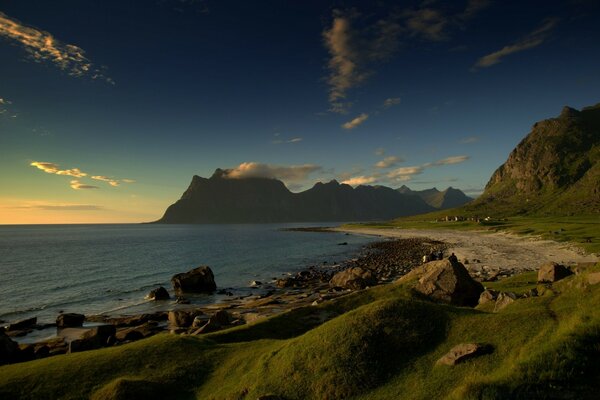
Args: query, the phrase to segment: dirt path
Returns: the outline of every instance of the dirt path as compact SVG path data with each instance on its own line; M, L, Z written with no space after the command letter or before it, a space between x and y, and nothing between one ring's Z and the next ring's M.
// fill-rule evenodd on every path
M492 270L532 270L536 269L545 262L552 261L566 265L570 265L582 262L589 262L600 261L599 254L586 254L583 250L572 245L546 240L525 237L507 233L492 233L481 231L424 230L414 229L375 229L363 228L348 230L334 228L336 230L359 234L404 238L417 237L425 237L446 242L449 246L448 252L454 252L460 261L467 259L471 262L475 260L480 260L479 265L487 267Z

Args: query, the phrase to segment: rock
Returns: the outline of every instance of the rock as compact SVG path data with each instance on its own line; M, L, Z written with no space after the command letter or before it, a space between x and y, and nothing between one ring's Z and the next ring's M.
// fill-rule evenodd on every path
M600 272L596 272L588 274L588 282L590 285L594 285L600 283Z
M331 287L340 287L357 290L366 288L368 286L373 286L377 284L377 280L372 271L359 267L353 267L337 273L333 276L329 282Z
M37 321L37 317L31 317L33 318L29 318L16 321L7 325L5 329L7 332L12 331L25 330L33 328L36 325Z
M207 266L201 266L187 272L174 275L171 280L173 286L176 292L184 292L207 293L214 292L216 289L216 284L214 280L214 276L212 270Z
M213 320L212 321L217 323L222 326L229 325L230 321L230 316L228 312L224 310L219 310L214 314L210 317L209 321Z
M289 277L285 278L279 279L276 281L276 286L280 288L293 287L295 282L293 278Z
M217 331L221 329L222 329L221 325L214 321L210 319L209 319L207 323L197 330L192 333L192 335L196 335L213 332Z
M483 345L475 343L468 343L464 344L460 344L454 347L446 354L438 360L437 359L436 365L444 365L453 366L457 364L465 361L471 358L485 354L489 354L492 350L491 346Z
M254 288L262 285L262 282L254 280L250 283L250 287Z
M199 310L173 310L169 311L168 318L169 322L172 326L181 327L190 327L193 322L195 317L203 313Z
M166 300L170 299L170 296L168 292L164 287L161 286L157 288L150 291L146 298L152 300Z
M72 313L65 313L63 314L59 314L56 320L56 325L58 329L69 327L81 327L86 317L82 314Z
M480 305L495 301L496 301L498 295L497 291L491 289L487 289L482 292L480 296L478 304Z
M136 327L131 327L118 329L115 335L116 340L121 341L132 341L137 340L151 336L158 332L160 329L157 325L149 323L144 324Z
M497 297L494 309L494 312L497 312L503 309L510 304L511 304L517 300L517 297L515 293L509 292L501 292Z
M415 286L415 290L433 299L446 303L462 306L473 306L477 305L481 294L484 290L483 286L478 282L472 279L465 267L459 262L452 262L448 259L444 260L434 261L428 263L423 266L425 271Z
M113 341L116 333L115 326L106 324L108 325L99 325L86 330L78 339L70 340L68 353L95 349L107 346L111 340L111 337Z
M19 361L20 357L20 350L19 345L3 333L0 333L0 365L2 365Z
M550 262L543 265L539 268L538 275L538 282L543 283L550 283L555 282L564 278L572 274L570 270L564 266L553 262Z
M205 325L208 321L209 317L205 315L199 315L195 317L192 324L192 328L197 329Z

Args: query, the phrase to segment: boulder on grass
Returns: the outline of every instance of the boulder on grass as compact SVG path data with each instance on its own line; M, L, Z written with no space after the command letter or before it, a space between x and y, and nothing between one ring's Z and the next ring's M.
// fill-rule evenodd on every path
M359 267L353 267L337 273L333 276L329 283L331 287L339 287L356 290L363 289L369 286L373 286L377 284L377 280L372 271Z
M510 304L514 303L517 299L517 295L515 293L509 292L501 292L497 297L494 309L494 312L498 312L506 307Z
M492 289L487 289L482 292L479 299L478 304L480 305L496 301L498 294L498 292Z
M538 282L543 283L550 283L555 282L564 278L570 275L572 275L572 271L566 267L562 265L553 262L548 263L544 264L539 268L538 275Z
M2 332L0 332L0 365L16 362L20 359L20 350L19 345L7 336Z
M216 291L216 285L213 273L209 266L201 266L187 272L174 275L171 280L173 286L176 292L183 293L183 292L202 293L210 293Z
M421 293L432 299L445 303L462 306L476 306L484 289L481 283L473 280L462 263L446 260L433 261L424 265L424 273L418 281L415 287L416 291Z
M169 300L170 296L168 292L164 287L161 286L157 288L150 291L146 298L152 300Z
M492 347L488 345L483 345L475 343L463 343L465 344L460 344L454 347L446 354L438 360L437 359L436 365L444 365L453 366L474 357L485 354L489 354L492 350Z
M64 314L59 314L56 320L56 324L57 328L78 327L82 327L85 317L83 314L71 313L62 313Z

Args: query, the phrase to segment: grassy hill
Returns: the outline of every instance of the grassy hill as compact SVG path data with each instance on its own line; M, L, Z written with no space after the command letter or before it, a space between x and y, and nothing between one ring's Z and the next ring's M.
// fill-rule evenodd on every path
M134 398L231 399L254 399L269 394L288 399L413 399L596 398L600 384L600 285L589 285L588 273L600 270L599 264L580 274L556 283L552 288L539 287L541 296L518 300L496 314L488 307L472 309L437 304L420 298L412 291L410 281L372 288L315 306L297 309L257 323L199 337L164 334L118 347L59 356L31 362L0 367L0 398L130 399ZM434 362L456 345L467 341L492 345L494 352L452 367L436 366ZM488 286L522 293L536 286L534 274L523 274Z

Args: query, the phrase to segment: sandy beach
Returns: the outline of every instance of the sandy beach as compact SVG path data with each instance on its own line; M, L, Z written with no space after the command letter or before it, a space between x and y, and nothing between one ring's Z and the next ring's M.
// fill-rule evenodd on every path
M537 269L543 263L553 261L565 265L571 265L584 262L596 262L600 260L600 254L588 254L581 249L571 244L552 241L531 237L526 237L508 233L493 233L485 231L428 230L412 229L373 229L365 228L353 229L333 228L334 230L347 232L355 234L363 234L394 238L407 238L424 237L445 242L448 246L447 254L454 252L460 261L469 260L470 264L474 260L479 260L478 265L494 270L505 270L524 271Z

